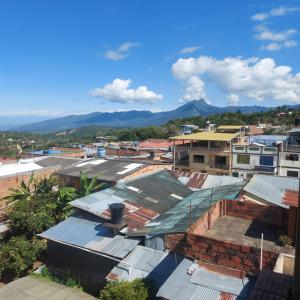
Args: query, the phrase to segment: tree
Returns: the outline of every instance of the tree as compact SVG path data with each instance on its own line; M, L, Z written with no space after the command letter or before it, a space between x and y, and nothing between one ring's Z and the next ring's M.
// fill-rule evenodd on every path
M136 299L141 300L145 300L149 299L150 295L149 291L148 290L144 281L140 279L136 279L131 282L125 281L115 281L108 283L100 293L100 299L103 300L134 300Z
M5 244L0 245L0 277L5 280L9 280L18 277L25 272L30 268L31 268L38 254L45 249L43 242L34 239L31 241L26 240L25 236L21 236L17 237L13 237Z
M80 176L80 187L78 191L79 197L83 197L88 196L88 195L101 189L102 186L103 185L97 182L97 178L95 177L91 180L84 174L81 171Z
M19 188L12 190L12 194L5 198L12 202L8 210L8 215L11 229L13 234L16 235L24 234L29 238L33 237L35 234L40 233L64 219L70 212L71 208L68 203L76 197L76 191L74 188L64 187L57 177L51 175L49 178L37 179L30 179L27 185L22 181Z

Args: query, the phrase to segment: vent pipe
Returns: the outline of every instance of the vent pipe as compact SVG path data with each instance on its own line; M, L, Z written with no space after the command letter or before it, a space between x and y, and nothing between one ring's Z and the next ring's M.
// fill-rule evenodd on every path
M122 224L123 224L123 220L124 212L125 205L122 203L112 203L114 204L110 204L109 207L111 215L111 224L117 224L115 225Z

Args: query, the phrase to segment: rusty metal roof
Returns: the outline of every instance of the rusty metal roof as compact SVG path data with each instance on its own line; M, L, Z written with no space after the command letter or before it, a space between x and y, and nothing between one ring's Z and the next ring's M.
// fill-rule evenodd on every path
M297 191L286 189L284 194L282 202L287 205L295 207L298 207L299 199L299 192Z

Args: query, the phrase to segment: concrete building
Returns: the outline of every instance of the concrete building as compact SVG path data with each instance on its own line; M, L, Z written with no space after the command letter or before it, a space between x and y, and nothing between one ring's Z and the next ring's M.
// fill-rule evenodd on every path
M181 145L174 146L174 156L173 169L185 171L199 172L220 175L231 175L231 145L235 143L241 143L244 138L244 134L241 130L244 126L223 126L216 131L212 132L208 131L185 135L178 136L171 138L174 142L179 140L183 141Z
M232 175L238 177L249 178L255 174L265 174L274 175L278 174L278 168L279 152L282 146L286 139L285 136L262 135L260 136L250 136L248 140L247 139L247 144L243 143L242 144L238 143L232 145Z
M186 125L181 125L180 134L184 135L185 134L189 134L194 133L192 132L196 130L200 127L195 125L189 124L184 124Z
M295 128L287 132L288 136L287 142L282 148L282 150L279 155L279 175L284 176L296 177L300 178L300 118L295 119Z

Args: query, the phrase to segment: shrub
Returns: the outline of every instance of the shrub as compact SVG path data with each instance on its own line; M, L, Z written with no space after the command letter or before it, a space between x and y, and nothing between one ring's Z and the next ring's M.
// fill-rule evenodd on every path
M9 280L18 277L29 269L31 268L39 253L44 250L44 245L41 241L35 240L30 241L26 240L22 235L17 237L13 237L5 244L0 245L0 276L2 279Z
M292 239L287 236L286 234L280 234L278 240L279 244L283 246L287 246L287 245L291 246L293 243Z
M146 285L144 281L140 279L136 279L131 282L125 281L115 281L108 283L105 287L100 293L100 299L103 300L146 300L150 298L149 292Z

